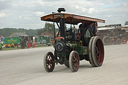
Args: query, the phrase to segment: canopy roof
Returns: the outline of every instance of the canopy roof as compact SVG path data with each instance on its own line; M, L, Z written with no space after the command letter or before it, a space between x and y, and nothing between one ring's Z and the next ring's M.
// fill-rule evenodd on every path
M59 22L59 18L64 18L65 19L65 23L72 24L77 24L81 22L88 23L94 22L98 22L105 23L105 20L93 18L84 16L77 15L73 14L61 13L51 13L53 14L46 15L42 17L41 18L42 21L46 21L55 22Z

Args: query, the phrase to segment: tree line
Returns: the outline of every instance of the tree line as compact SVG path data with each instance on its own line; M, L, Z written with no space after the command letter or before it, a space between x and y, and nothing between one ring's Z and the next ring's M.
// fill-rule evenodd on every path
M27 30L29 29L19 28L2 28L4 29L0 29L0 35L3 35L5 37L9 37L11 34L16 33L24 33L31 36L37 35L39 34L37 34L39 29L34 30L32 29L31 29Z
M126 20L124 25L128 25L128 20L127 22Z
M43 33L45 32L52 33L53 35L53 31L54 25L49 23L45 23L45 24L44 28L36 29L31 29L17 28L6 28L0 29L0 36L3 35L5 37L9 37L11 34L16 33L24 33L31 36L39 36Z

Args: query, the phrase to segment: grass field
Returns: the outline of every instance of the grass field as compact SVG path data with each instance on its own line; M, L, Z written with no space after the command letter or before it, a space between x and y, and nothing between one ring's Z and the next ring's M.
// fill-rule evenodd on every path
M2 50L0 50L0 51L11 50L21 49L16 47L14 48L2 48Z
M6 47L2 48L2 50L0 50L0 51L13 50L22 49L17 47L11 48L4 48ZM41 46L37 46L34 48L39 47L47 47L47 45L39 45ZM23 48L26 49L28 48ZM32 48L32 47L31 46L31 48Z

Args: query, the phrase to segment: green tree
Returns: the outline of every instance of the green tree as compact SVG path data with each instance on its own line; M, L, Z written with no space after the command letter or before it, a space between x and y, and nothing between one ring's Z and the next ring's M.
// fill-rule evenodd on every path
M31 29L28 30L23 28L17 28L19 29L15 28L2 28L4 29L0 29L0 35L3 35L5 37L9 37L11 34L16 33L21 33L19 32L26 33L28 35L33 36L38 35L37 32L38 34L38 29L35 30Z
M124 25L128 25L128 20L127 22L126 20Z
M53 32L54 28L54 25L49 23L46 23L44 28L43 30L44 32L55 33Z
M38 36L42 34L43 30L42 28L37 30L39 31L37 32Z
M51 34L55 33L54 32L54 25L50 23L45 23L45 25L43 29L39 29L38 31L38 35L43 34L41 33L47 32Z

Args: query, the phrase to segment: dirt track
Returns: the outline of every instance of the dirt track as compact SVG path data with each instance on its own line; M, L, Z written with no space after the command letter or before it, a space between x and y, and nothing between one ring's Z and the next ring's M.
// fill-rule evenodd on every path
M78 71L79 72L72 73L69 68L67 68L63 65L56 65L55 69L52 73L48 73L44 70L43 65L43 55L48 51L53 51L52 47L47 47L31 49L18 50L6 51L0 51L0 85L128 85L128 44L124 44L126 45L117 45L105 46L105 57L103 66L99 67L92 67L88 62L84 60L80 62L80 67Z

